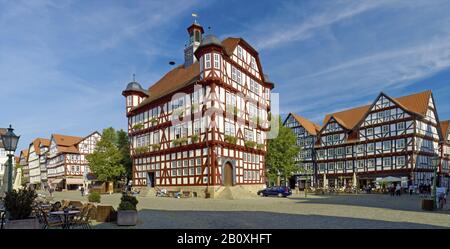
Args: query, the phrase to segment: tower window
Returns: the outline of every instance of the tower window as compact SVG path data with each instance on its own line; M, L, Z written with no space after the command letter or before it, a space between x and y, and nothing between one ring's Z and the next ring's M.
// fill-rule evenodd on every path
M211 54L209 53L205 55L205 67L206 69L211 68Z
M195 40L196 42L200 42L200 32L199 31L195 31Z
M214 54L214 68L216 69L220 69L220 59L219 54Z
M127 106L132 106L132 96L127 96Z

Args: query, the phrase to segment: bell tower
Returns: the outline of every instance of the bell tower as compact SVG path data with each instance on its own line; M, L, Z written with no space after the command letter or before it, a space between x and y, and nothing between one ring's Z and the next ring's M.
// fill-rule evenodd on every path
M193 64L196 60L194 53L195 51L199 46L202 40L202 35L204 32L203 27L194 18L194 23L187 28L187 29L189 36L189 40L187 45L185 49L184 50L184 55L185 59L184 66L185 68ZM198 16L196 14L191 15L195 18Z

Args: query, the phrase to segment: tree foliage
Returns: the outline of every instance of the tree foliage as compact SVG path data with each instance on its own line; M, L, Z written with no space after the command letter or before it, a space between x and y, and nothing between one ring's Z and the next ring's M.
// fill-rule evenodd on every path
M274 182L278 175L278 174L283 177L285 181L295 172L298 168L295 162L296 157L300 151L300 149L296 142L297 139L295 133L289 128L282 125L281 117L278 117L279 121L279 133L277 137L268 141L268 152L266 157L267 169L267 174L270 181Z
M87 156L89 163L90 170L94 173L99 181L114 181L125 174L126 170L124 164L123 165L124 158L119 147L119 134L111 127L103 130L102 137L97 144L96 148L93 153Z
M122 158L121 163L125 168L125 175L127 179L131 179L132 177L132 162L130 152L130 147L129 138L127 132L121 129L121 130L117 131L117 136L118 142L117 142L119 150L122 155Z

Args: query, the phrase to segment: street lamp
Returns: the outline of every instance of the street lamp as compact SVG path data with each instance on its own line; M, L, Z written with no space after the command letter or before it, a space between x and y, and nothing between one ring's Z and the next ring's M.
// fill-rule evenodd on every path
M1 136L1 139L5 150L8 154L8 166L9 164L8 171L8 181L7 192L11 192L12 190L12 177L13 171L12 158L17 147L18 141L20 137L16 135L13 131L14 130L10 125L5 134Z
M433 186L432 198L433 200L434 208L437 209L437 204L436 197L437 179L437 175L440 159L440 157L438 156L434 156L432 159L432 164L434 168Z

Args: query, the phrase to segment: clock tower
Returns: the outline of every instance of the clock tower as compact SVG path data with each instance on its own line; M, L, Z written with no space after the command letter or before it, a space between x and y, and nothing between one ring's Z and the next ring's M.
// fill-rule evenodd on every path
M196 60L196 58L194 54L195 51L199 46L202 40L202 35L204 32L203 27L195 20L193 24L187 28L187 29L189 36L189 41L187 46L184 51L185 62L184 65L185 68L188 67L193 64Z

